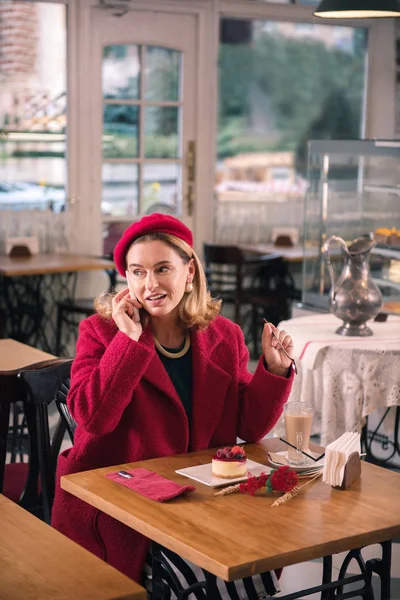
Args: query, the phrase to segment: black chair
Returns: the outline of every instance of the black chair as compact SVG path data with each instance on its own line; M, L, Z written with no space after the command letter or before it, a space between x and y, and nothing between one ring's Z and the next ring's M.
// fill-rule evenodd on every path
M246 254L239 246L204 243L204 250L205 272L209 288L213 296L219 297L226 303L234 304L234 321L243 328L247 344L252 343L254 357L258 355L258 340L263 322L263 316L276 325L281 320L290 318L291 312L291 304L295 291L295 284L284 259L278 254L273 254L262 256Z
M67 431L72 442L74 435L76 424L69 413L66 403L66 399L70 385L70 374L72 359L57 359L44 368L24 370L20 372L19 377L23 383L26 391L28 403L34 409L36 421L38 462L39 462L41 489L41 501L43 508L43 519L50 524L51 512L55 490L55 475L58 456L65 433ZM50 433L48 407L54 400L60 416L56 429L52 437Z
M258 358L258 343L261 339L261 334L264 323L263 319L264 317L276 326L283 320L291 319L292 313L292 305L293 301L298 299L298 294L293 277L289 270L288 264L281 256L271 255L271 258L260 265L257 274L253 280L253 287L251 291L251 309L247 314L248 329L251 327L251 338L253 342L253 356Z
M5 325L6 319L4 310L0 309L0 339L6 337L5 334Z
M233 304L234 308L234 321L241 326L242 308L247 299L244 286L246 259L244 254L238 246L232 245L224 245L205 243L203 245L205 268L205 272L209 289L212 295L221 299L226 303Z
M71 336L76 343L79 323L81 317L87 317L95 313L93 298L69 298L65 300L58 302L57 307L56 342L56 355L61 356L65 353L65 349ZM115 288L117 281L117 272L115 268L110 268L105 270L109 278L108 292L112 292ZM64 345L62 342L65 329L69 333L69 337ZM108 255L101 258L112 260L112 256Z
M27 401L26 389L19 377L19 371L2 372L0 379L0 492L32 513L41 516L42 512L41 501L39 491L39 472L38 439L34 406ZM25 367L25 371L32 369L39 370L46 367L55 361L51 360L38 363ZM7 452L10 452L11 462L7 462ZM14 417L10 428L10 413ZM21 462L15 462L18 454Z

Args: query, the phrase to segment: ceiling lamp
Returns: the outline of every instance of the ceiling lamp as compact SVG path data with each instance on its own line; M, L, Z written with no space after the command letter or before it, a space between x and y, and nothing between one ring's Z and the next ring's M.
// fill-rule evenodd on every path
M400 17L400 0L322 0L313 15L324 18L361 18L384 17Z

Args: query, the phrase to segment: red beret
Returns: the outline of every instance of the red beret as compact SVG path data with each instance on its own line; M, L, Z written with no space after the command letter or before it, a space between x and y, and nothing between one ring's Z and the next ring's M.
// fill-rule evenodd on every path
M189 228L176 218L169 215L154 213L148 216L145 216L138 221L129 226L125 231L115 247L114 252L114 261L120 274L125 276L126 266L126 255L130 246L134 240L147 234L156 233L164 233L173 235L186 242L189 246L193 247L193 238L192 233Z

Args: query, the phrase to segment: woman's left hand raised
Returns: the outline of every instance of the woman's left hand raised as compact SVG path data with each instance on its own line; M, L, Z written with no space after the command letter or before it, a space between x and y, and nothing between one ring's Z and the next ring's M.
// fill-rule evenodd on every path
M262 347L264 356L268 370L273 374L286 377L288 375L292 362L285 354L282 349L282 346L284 348L290 357L293 357L293 342L292 338L285 330L281 330L275 327L272 323L266 322L262 334ZM274 332L279 341L274 336L271 332Z

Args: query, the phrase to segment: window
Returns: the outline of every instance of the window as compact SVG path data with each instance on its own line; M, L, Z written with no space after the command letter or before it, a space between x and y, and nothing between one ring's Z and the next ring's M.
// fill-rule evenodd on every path
M66 196L66 70L66 7L60 4L39 2L0 2L0 87L0 210L49 209L59 212L64 208Z
M272 28L267 21L253 20L227 19L226 26L222 22L219 55L219 114L215 194L217 202L217 218L216 239L222 242L269 242L274 227L294 227L301 231L303 222L303 203L307 185L307 140L312 139L352 139L361 137L363 122L363 108L367 38L365 29L338 26L274 21ZM228 32L235 32L236 36L222 36Z
M273 168L272 171L272 179L275 181L289 180L290 178L291 171L287 168Z
M397 21L396 36L396 128L399 133L400 131L400 23Z
M103 123L102 214L113 219L151 213L157 211L176 215L180 213L179 196L182 155L180 137L182 104L181 97L181 52L161 47L129 44L106 46L103 51L102 79L103 83Z
M311 33L314 31L315 25L310 23L295 23L295 30L302 33Z

